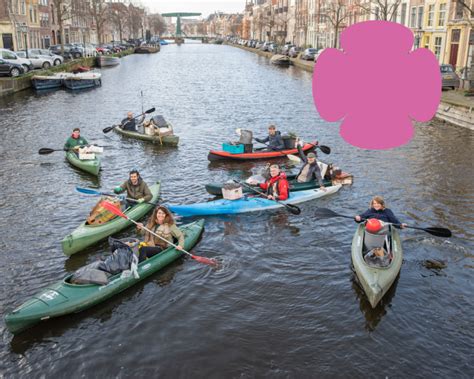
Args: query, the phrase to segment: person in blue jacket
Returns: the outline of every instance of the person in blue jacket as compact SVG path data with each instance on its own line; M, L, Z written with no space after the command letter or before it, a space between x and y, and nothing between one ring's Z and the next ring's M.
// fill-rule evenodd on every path
M263 139L255 138L256 141L265 144L268 142L268 147L264 150L273 151L284 150L284 143L280 132L276 130L276 129L275 125L271 125L267 128L269 133L267 137Z
M369 219L374 218L388 223L399 224L401 228L405 228L406 224L400 222L398 219L390 209L385 207L385 203L384 199L380 196L376 196L372 198L369 207L370 208L361 214L354 217L356 222L360 222Z

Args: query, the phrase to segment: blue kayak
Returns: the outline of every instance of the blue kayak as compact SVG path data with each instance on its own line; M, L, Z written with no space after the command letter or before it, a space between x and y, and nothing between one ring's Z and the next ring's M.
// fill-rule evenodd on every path
M184 205L170 205L168 208L173 212L182 216L194 216L215 215L234 214L282 208L283 205L271 200L259 197L249 196L245 196L237 200L231 200L221 199L207 202ZM290 194L290 198L280 203L288 204L297 204L329 195L337 192L341 187L341 185L328 186L325 191L320 189L299 191Z

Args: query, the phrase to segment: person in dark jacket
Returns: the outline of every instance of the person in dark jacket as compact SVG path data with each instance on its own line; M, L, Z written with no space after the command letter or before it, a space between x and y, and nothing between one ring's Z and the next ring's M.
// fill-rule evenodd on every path
M66 151L73 149L77 147L83 147L87 145L88 145L88 141L83 137L81 137L79 128L74 128L72 134L67 140L63 148Z
M279 131L277 131L275 125L270 125L268 128L269 135L265 138L263 139L255 138L256 141L262 143L266 144L268 141L268 148L264 150L273 151L284 150L284 145L283 140Z
M126 202L126 206L134 205L137 203L149 202L153 196L147 184L143 180L137 170L132 170L129 174L129 180L126 181L121 185L114 188L114 191L117 195L126 191L127 193L127 197L138 201L134 202Z
M285 173L280 171L279 165L270 165L270 173L271 177L264 183L259 184L260 188L266 191L267 198L271 200L278 200L280 201L288 199L289 195L289 184Z
M121 125L120 126L123 130L136 132L137 130L137 123L135 118L134 117L132 112L128 112L126 118L121 121ZM141 120L138 123L139 126L144 120L145 116L143 116Z
M405 228L406 224L400 222L391 210L385 207L385 203L384 199L380 196L376 196L372 198L372 199L369 205L369 209L361 214L355 216L355 221L360 222L363 220L374 218L386 222L396 224L400 224L401 228Z
M306 156L303 151L301 145L297 144L298 151L301 159L304 163L296 177L297 183L304 183L309 182L313 180L317 180L320 186L320 190L326 191L326 187L324 186L320 168L317 162L317 156L315 152L311 152Z

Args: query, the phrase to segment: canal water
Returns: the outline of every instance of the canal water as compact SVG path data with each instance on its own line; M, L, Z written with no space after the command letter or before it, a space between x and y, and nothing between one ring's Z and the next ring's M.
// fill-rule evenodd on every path
M302 212L297 217L283 210L206 219L206 229L194 253L223 261L219 271L186 259L180 260L109 301L84 312L49 322L13 337L0 322L0 377L142 377L146 375L180 378L430 377L473 378L474 254L473 131L435 122L416 126L415 138L403 147L385 151L365 151L348 145L338 135L338 124L328 124L317 115L312 102L311 74L292 67L284 69L270 65L267 59L231 46L192 44L164 46L160 54L126 56L119 67L102 70L103 86L77 95L63 90L45 94L24 92L0 101L0 173L2 178L0 230L0 312L5 315L45 286L101 256L108 246L104 242L70 258L63 256L59 242L87 216L98 198L77 194L75 186L111 189L126 178L130 169L137 168L148 183L161 179L164 204L183 204L212 199L203 188L206 183L250 176L265 163L210 164L207 159L209 149L219 147L222 142L236 140L235 128L253 129L255 136L264 136L269 123L275 123L283 132L294 131L308 141L316 138L333 149L331 155L319 157L355 175L354 184L329 197L300 205ZM350 263L351 240L357 224L348 219L315 219L315 208L326 207L350 216L365 210L372 195L381 195L404 223L422 226L442 225L453 230L454 238L445 239L408 228L401 233L404 255L400 276L382 302L373 310L355 280ZM179 148L163 148L123 138L114 133L102 134L102 129L120 121L129 110L136 113L153 106L171 122L181 139ZM41 157L36 153L40 147L61 148L73 127L80 127L87 140L106 146L99 180L70 168L61 152ZM422 264L427 259L445 260L447 267L441 270L429 269ZM119 236L135 236L135 230L130 228ZM288 172L297 169L282 159Z

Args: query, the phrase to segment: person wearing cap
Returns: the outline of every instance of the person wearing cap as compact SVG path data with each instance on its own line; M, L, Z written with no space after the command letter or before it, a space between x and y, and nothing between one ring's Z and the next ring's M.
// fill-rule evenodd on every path
M374 196L371 201L369 205L369 209L361 214L354 217L355 221L359 222L370 219L375 219L386 222L401 225L395 227L402 228L406 228L406 223L401 223L398 219L390 209L385 207L385 202L382 196Z
M63 148L66 151L88 145L88 141L83 137L81 137L79 128L74 128L72 134L67 140Z
M269 146L264 150L272 151L276 151L285 149L283 140L279 131L277 131L275 125L270 125L268 128L268 133L269 133L267 137L263 139L255 138L256 141L265 144L268 142L267 146Z
M259 184L260 188L266 191L267 198L271 200L278 200L280 201L288 199L289 195L289 184L285 173L280 171L279 165L270 165L270 178L264 183Z
M126 191L127 195L127 198L136 200L136 202L132 201L126 201L126 207L133 205L137 203L149 202L153 196L148 186L142 178L137 170L132 170L129 174L129 179L121 185L114 188L114 193L120 194Z
M137 123L135 118L134 117L132 112L127 112L127 117L122 120L121 123L120 128L126 131L132 131L136 132L137 130ZM142 118L138 123L138 125L142 124L145 118L144 114Z
M317 156L315 152L311 152L305 155L300 144L298 142L297 145L298 151L301 159L304 163L296 177L297 183L304 183L309 182L313 180L317 180L319 184L321 190L326 191L326 187L324 186L320 168L317 162Z

